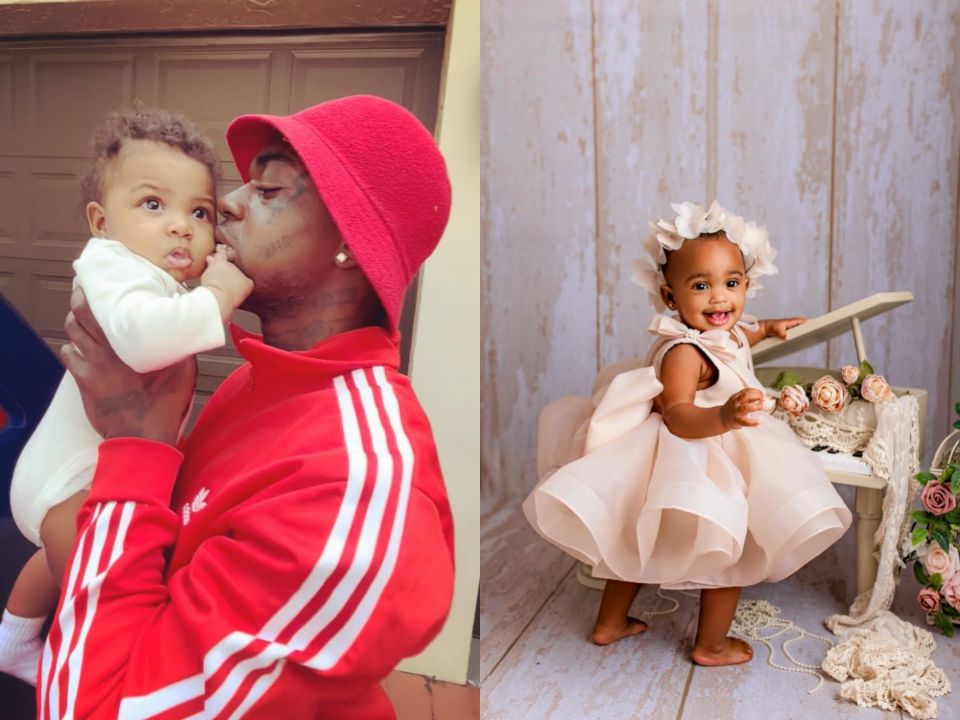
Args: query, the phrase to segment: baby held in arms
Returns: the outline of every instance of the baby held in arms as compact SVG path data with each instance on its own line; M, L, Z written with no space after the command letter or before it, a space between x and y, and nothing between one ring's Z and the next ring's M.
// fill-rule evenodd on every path
M140 106L134 110L110 114L95 134L93 164L81 183L91 237L74 265L76 281L111 346L124 363L144 374L174 364L194 354L220 347L225 343L224 323L252 290L254 284L228 258L223 245L215 249L216 201L216 158L212 146L182 115ZM58 601L64 569L75 540L77 511L85 499L93 476L101 437L90 427L75 380L66 372L48 409L20 456L11 483L11 508L19 529L38 549L18 575L0 625L0 670L35 685L41 645L39 629ZM198 278L201 286L189 291L182 282Z
M744 663L753 657L749 644L728 635L742 587L787 578L841 537L851 522L850 512L831 484L819 460L802 445L787 425L762 410L768 409L762 386L754 375L750 347L766 337L787 337L788 330L804 322L803 317L759 321L744 313L746 302L760 287L758 277L777 273L767 231L714 203L707 210L690 202L672 206L678 214L672 221L657 220L634 276L658 311L648 329L654 340L642 367L615 375L588 417L575 416L584 405L560 401L545 408L540 420L542 480L523 504L528 520L543 537L588 565L595 577L607 580L591 640L602 645L645 632L648 624L627 614L642 583L654 583L669 589L700 589L699 623L690 659L703 666ZM586 439L569 438L571 428L589 421ZM547 451L543 438L559 438Z

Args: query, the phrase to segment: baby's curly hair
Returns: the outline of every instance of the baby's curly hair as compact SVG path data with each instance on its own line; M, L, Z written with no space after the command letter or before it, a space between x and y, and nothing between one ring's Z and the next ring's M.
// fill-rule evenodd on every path
M101 202L104 183L110 165L118 155L126 140L148 140L169 145L206 166L216 184L218 177L218 161L212 143L198 131L191 121L181 114L173 111L150 107L141 102L135 102L131 109L112 112L107 115L96 129L91 142L93 164L80 181L82 208L90 201Z

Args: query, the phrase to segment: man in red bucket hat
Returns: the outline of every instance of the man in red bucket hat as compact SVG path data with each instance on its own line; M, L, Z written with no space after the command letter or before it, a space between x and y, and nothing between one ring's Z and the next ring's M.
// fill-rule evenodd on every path
M375 290L391 327L397 328L404 293L420 265L435 248L449 217L450 189L444 163L431 137L414 117L394 103L371 96L357 96L321 104L288 117L249 115L236 118L227 129L228 142L244 182L250 181L251 164L260 150L279 133L298 155L320 197L332 217L348 249Z
M146 376L134 373L115 357L79 292L72 297L63 361L77 379L91 423L104 437L91 490L77 516L78 537L41 663L37 692L39 717L112 718L394 718L393 709L378 683L402 658L420 652L441 629L449 608L453 584L453 524L428 421L398 363L398 323L405 289L442 235L450 208L450 187L442 157L428 131L406 110L381 98L358 96L327 102L287 117L242 116L229 125L227 139L245 184L221 198L218 237L233 262L255 282L245 306L261 317L263 336L230 328L244 363L214 392L191 434L176 446L177 433L194 388L196 364L188 362Z

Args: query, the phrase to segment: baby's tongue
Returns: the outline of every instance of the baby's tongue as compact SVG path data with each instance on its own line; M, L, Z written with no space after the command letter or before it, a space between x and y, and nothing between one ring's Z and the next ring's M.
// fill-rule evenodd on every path
M713 325L719 326L724 324L729 318L729 313L725 312L723 313L718 313L706 314L708 321Z
M184 269L189 268L192 263L192 260L188 252L182 249L176 249L167 254L166 259L167 263L172 267L178 269Z

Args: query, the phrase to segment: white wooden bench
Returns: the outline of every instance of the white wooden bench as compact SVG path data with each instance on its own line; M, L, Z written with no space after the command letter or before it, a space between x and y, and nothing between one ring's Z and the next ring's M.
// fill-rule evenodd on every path
M891 292L876 294L812 319L789 331L790 339L768 338L753 346L752 355L755 364L769 362L850 332L853 336L857 358L832 358L836 367L829 369L834 372L843 365L853 365L867 359L860 327L862 321L911 301L913 297L910 292ZM856 487L855 514L856 518L857 594L871 588L876 577L877 562L873 555L874 536L880 523L884 481L873 475L869 466L862 460L849 454L819 451L820 457L832 482ZM804 383L813 382L827 372L827 368L795 367L767 367L755 367L755 374L764 385L770 386L782 370L794 371ZM919 406L919 455L923 454L927 393L925 389L892 387L896 395L910 394L916 396ZM876 367L877 372L891 379L881 367Z

